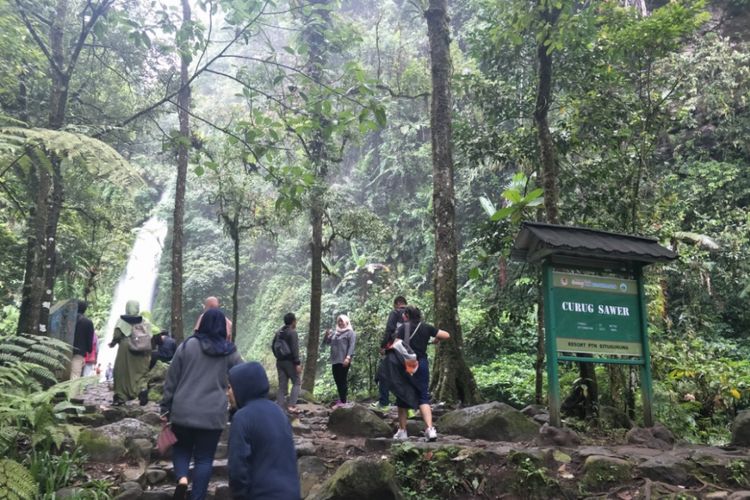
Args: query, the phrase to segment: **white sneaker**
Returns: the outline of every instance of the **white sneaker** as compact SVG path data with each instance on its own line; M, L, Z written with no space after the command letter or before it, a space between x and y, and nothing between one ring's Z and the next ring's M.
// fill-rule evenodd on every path
M424 431L424 435L426 440L432 442L432 441L436 441L437 437L436 429L434 427L429 427Z
M399 440L401 441L408 440L408 435L406 430L404 429L399 429L393 437L394 440Z

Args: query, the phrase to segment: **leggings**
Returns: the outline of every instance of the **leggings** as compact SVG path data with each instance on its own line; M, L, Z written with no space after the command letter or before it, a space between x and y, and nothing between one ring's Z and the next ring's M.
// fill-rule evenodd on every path
M339 400L343 403L347 402L348 385L347 378L348 372L351 365L344 367L344 365L339 363L340 364L332 364L332 372L334 380L336 384L339 397Z

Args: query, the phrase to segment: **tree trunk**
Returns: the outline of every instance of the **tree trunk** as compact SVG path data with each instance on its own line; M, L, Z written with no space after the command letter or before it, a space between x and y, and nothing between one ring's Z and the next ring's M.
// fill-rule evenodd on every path
M312 393L314 391L320 342L322 287L323 216L322 199L322 193L316 192L312 198L312 203L310 215L312 228L311 255L311 283L310 306L310 322L307 345L307 354L302 383L302 388Z
M238 299L240 275L240 245L239 222L239 211L237 211L234 218L234 226L232 229L232 235L234 250L234 283L232 295L232 338L234 343L237 343L237 337L238 303Z
M452 146L452 100L450 84L452 65L450 54L450 38L447 9L447 0L430 0L425 16L427 20L431 59L432 87L431 124L433 175L433 219L435 231L434 308L436 326L451 333L451 339L438 347L433 370L432 391L437 400L451 402L459 401L465 404L473 404L478 398L476 384L462 354L463 342L457 307L457 245L455 231L455 209Z
M549 35L547 32L537 43L538 77L538 86L534 117L537 128L537 134L542 174L542 186L544 190L544 203L547 222L553 224L559 224L558 202L559 198L558 174L556 148L549 128L548 113L551 102L552 90L553 58L548 46ZM594 365L590 363L579 363L579 372L581 381L586 383L588 389L584 407L585 414L589 417L592 412L593 404L598 398L596 378ZM545 2L546 6L541 15L545 29L551 29L557 22L561 11Z
M311 198L310 213L312 230L311 251L311 275L310 322L307 343L307 352L302 383L302 388L312 393L315 385L320 341L322 289L323 222L324 208L324 184L328 172L326 156L326 144L322 130L327 124L325 117L313 110L311 114L317 129L308 145L308 157L316 176L318 184L314 187ZM324 77L323 69L327 61L328 52L326 33L330 28L330 14L328 8L329 0L311 0L309 4L313 9L307 20L302 37L309 48L309 59L306 65L306 72L314 82L322 82Z
M180 90L178 94L178 113L180 136L178 147L177 172L173 218L172 259L171 272L172 276L171 295L171 332L177 342L181 342L184 336L182 301L183 297L183 244L184 222L184 203L189 152L190 137L189 116L190 101L189 74L189 44L187 39L180 46ZM190 28L191 18L190 4L188 0L182 0L183 19L180 30L181 34L187 34Z

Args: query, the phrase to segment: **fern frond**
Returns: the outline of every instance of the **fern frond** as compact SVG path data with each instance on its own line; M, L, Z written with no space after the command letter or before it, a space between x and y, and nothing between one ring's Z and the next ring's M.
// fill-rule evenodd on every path
M77 166L86 168L89 173L95 176L106 176L116 183L136 181L145 186L144 181L133 167L118 153L110 146L103 142L79 133L61 130L55 130L36 128L10 127L0 127L0 161L5 157L13 157L23 154L28 156L30 152L40 152L46 157L54 155Z
M38 380L53 384L57 383L57 379L55 375L50 370L43 366L33 366L29 371L30 374L34 376Z
M0 344L0 353L6 353L19 355L23 355L28 349L28 347L21 346L8 343Z
M22 361L32 362L47 368L54 369L58 369L62 368L60 361L54 357L51 357L43 353L39 352L27 351L22 357Z
M8 494L7 498L22 500L33 500L37 491L38 487L31 473L22 465L10 459L0 459L0 491L4 491Z

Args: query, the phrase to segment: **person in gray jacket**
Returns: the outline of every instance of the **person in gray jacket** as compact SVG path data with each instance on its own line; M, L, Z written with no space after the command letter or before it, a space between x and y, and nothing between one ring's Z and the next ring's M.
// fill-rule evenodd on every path
M297 407L296 406L300 391L302 367L300 359L298 335L296 329L297 322L295 314L290 312L284 316L284 325L275 335L279 337L282 342L286 342L289 347L289 354L284 356L274 352L277 360L276 364L279 387L277 393L277 403L282 409L291 413L297 413ZM288 386L290 380L292 383L291 393L287 401Z
M227 422L227 375L230 369L242 362L234 344L227 341L226 318L219 309L209 309L204 313L197 331L179 346L170 365L164 385L164 394L161 403L162 420L168 420L177 439L172 452L175 475L178 481L173 498L177 500L187 500L189 466L192 458L194 464L192 492L190 498L194 500L205 500L212 471L213 460L221 433Z
M332 372L337 388L339 399L332 407L337 408L346 405L348 392L348 372L353 358L356 341L356 335L352 328L351 323L347 315L342 314L338 316L335 331L327 330L325 338L323 342L330 345L330 360L332 367Z

